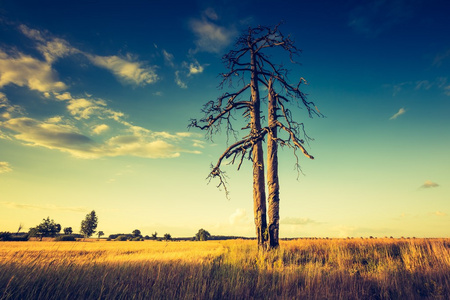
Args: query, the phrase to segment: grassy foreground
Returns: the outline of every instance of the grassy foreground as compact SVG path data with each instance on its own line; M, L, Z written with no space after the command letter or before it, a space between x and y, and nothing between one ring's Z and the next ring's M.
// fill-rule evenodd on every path
M154 241L134 242L0 242L0 299L423 299L450 299L450 239L415 239L405 240L383 239L356 239L304 240L282 241L280 250L264 254L258 253L255 242L242 240L195 242L158 242Z

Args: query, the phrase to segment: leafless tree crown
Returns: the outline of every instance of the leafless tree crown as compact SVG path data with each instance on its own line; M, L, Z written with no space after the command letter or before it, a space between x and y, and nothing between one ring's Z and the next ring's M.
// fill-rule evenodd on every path
M230 164L238 163L239 170L245 157L252 160L252 151L248 151L258 142L263 141L269 131L268 127L262 127L256 131L250 113L259 105L252 96L252 78L256 79L257 83L268 89L270 80L272 80L272 88L276 101L276 122L277 130L284 132L283 137L277 137L276 141L279 145L291 147L297 160L296 166L299 167L296 150L301 150L304 155L311 159L315 158L305 149L305 143L312 139L305 132L304 124L297 122L293 119L291 111L286 104L295 103L297 107L306 109L309 117L318 116L323 116L312 101L308 101L306 96L300 89L302 85L308 83L302 76L293 85L288 78L289 70L282 65L273 62L269 52L280 50L289 56L289 62L297 64L296 58L301 52L295 45L290 36L285 36L279 31L280 24L273 27L261 26L250 28L239 37L233 49L223 56L222 60L228 71L220 74L221 80L219 86L221 90L234 88L234 92L225 92L215 100L208 101L203 107L204 118L191 120L189 127L195 127L206 131L206 136L211 139L213 135L220 132L225 126L227 137L235 137L235 142L228 146L210 172L209 178L218 177L220 181L218 187L223 186L228 195L224 173L221 169L222 162L228 159ZM233 127L233 121L239 111L247 123L241 130L247 133L240 138L237 130ZM262 119L266 118L261 114Z

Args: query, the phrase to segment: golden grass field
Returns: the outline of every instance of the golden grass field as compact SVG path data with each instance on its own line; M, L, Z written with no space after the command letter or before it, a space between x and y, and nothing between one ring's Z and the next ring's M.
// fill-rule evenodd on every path
M281 249L267 253L258 253L256 241L239 240L196 242L161 242L155 241L133 242L99 241L56 242L50 241L0 242L0 299L428 299L450 299L450 239L302 239L281 242Z

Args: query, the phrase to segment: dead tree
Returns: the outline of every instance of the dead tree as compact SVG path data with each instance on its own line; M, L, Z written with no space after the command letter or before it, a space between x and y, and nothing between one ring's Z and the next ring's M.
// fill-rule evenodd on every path
M222 125L226 126L227 136L232 135L236 137L238 132L234 130L232 120L237 111L241 112L247 125L241 129L245 133L241 139L236 138L236 142L230 145L219 158L209 174L209 178L218 177L219 185L223 187L228 195L224 173L220 168L226 159L232 164L238 162L238 170L246 157L253 162L253 191L254 215L258 245L263 248L278 246L279 198L277 151L278 144L291 146L295 149L299 148L307 154L303 146L303 141L297 138L299 124L292 121L290 111L284 108L284 103L293 98L300 96L311 115L311 102L307 102L303 94L299 92L300 81L297 87L290 86L286 80L287 70L280 65L273 64L264 52L268 51L272 48L279 48L287 52L293 62L293 55L299 54L289 37L285 38L279 30L278 25L272 28L261 26L250 28L238 38L235 48L223 56L223 61L229 72L221 74L222 80L219 87L223 89L227 83L232 89L236 84L240 89L232 93L226 92L215 100L207 102L202 109L204 116L201 120L192 119L189 127L194 127L206 130L209 137L221 130ZM263 140L269 135L268 145L269 213L269 223L272 229L267 229L265 182L263 148ZM262 128L260 85L264 85L269 90L269 125ZM277 132L279 128L291 134L287 139L277 138ZM279 116L284 116L286 123L282 123L278 121ZM280 93L275 93L276 88L284 88ZM280 108L283 114L278 115Z
M307 158L314 159L314 157L308 153L304 146L305 141L312 140L306 133L304 129L304 124L294 121L291 112L285 105L291 102L295 102L299 106L307 109L309 117L315 116L323 116L313 102L307 101L306 96L300 89L301 84L307 82L301 77L296 85L291 85L287 79L288 71L281 65L276 65L269 61L267 57L263 59L264 71L260 74L265 80L265 84L268 91L267 97L268 105L268 124L267 128L262 128L268 132L267 143L267 175L268 197L268 236L267 245L270 250L279 246L279 217L280 187L278 173L278 145L282 146L287 146L293 149L296 160L296 168L300 172L299 158L296 152L299 149ZM271 35L272 43L289 53L290 61L295 64L294 56L298 55L300 52L294 45L293 41L288 37L284 37L278 30ZM284 133L283 138L278 132Z

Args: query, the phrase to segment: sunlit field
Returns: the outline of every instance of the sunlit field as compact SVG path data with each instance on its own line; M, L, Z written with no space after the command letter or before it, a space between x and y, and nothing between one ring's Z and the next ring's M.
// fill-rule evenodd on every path
M280 250L267 253L258 253L255 241L239 240L196 242L160 242L156 241L130 242L109 241L71 242L36 241L30 242L0 242L0 299L295 299L419 299L423 298L438 299L450 299L450 239L302 239L290 241L282 241Z

